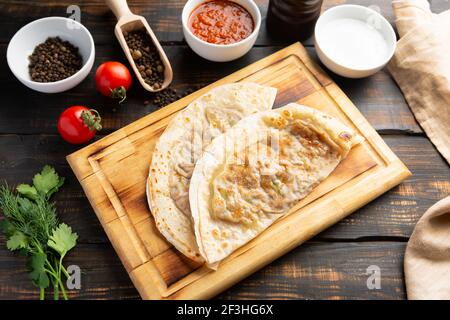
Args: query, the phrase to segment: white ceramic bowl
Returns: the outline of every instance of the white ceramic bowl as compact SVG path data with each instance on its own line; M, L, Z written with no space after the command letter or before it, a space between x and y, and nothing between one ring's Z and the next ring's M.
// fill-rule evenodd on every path
M28 87L39 92L50 93L62 92L71 89L80 83L89 74L94 62L95 52L94 41L89 31L81 24L71 19L60 17L48 17L33 21L20 29L11 39L7 49L7 61L11 70L18 80ZM79 48L79 52L83 59L83 66L78 72L67 78L59 81L43 83L32 81L30 77L28 68L29 62L28 58L38 44L42 43L49 37L55 37L57 36L71 43L75 46Z
M331 8L324 12L317 21L314 34L315 38L315 47L319 58L324 65L332 71L339 75L350 78L361 78L369 76L375 73L384 67L392 57L395 51L396 45L396 38L394 30L388 21L379 13L367 7L356 5L341 5ZM359 20L372 25L381 34L385 41L387 46L387 52L383 60L375 65L369 63L364 67L356 68L337 62L333 56L323 50L324 44L327 38L323 36L322 32L325 26L332 21L346 18Z
M188 0L185 5L182 12L182 23L184 36L186 41L193 51L205 59L217 62L225 62L234 60L244 55L251 49L255 42L258 35L261 23L261 15L257 6L253 0L231 0L234 2L244 7L252 15L255 27L252 33L246 38L236 43L225 45L212 44L202 40L195 36L191 31L188 24L190 15L195 8L206 0Z

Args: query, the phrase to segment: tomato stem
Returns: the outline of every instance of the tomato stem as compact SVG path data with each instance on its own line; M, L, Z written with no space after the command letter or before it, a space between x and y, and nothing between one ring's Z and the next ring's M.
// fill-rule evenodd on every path
M111 89L111 97L115 99L120 99L119 102L120 103L121 103L126 100L126 90L124 86L121 86L114 89Z
M99 131L102 129L101 121L101 117L98 111L94 109L91 109L87 111L82 111L81 116L81 118L88 128L92 131L94 130Z

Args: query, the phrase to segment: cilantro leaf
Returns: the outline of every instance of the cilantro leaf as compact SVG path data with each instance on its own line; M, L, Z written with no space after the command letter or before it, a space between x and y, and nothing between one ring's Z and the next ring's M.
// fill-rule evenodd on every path
M16 189L19 193L28 198L34 200L37 198L38 194L36 188L27 184L19 184Z
M5 216L0 222L0 226L7 239L6 245L9 250L21 253L29 257L27 263L27 269L32 282L40 288L40 300L45 299L45 289L52 283L54 287L54 299L58 299L60 292L66 301L68 298L65 287L62 281L68 274L63 264L63 259L66 253L76 246L78 236L67 224L59 224L54 203L49 202L49 197L63 185L65 179L58 175L52 167L46 165L40 172L34 176L32 185L26 184L19 184L15 191L10 188L6 182L0 185L0 212Z
M45 264L47 257L45 253L35 253L30 259L28 263L28 268L30 272L29 275L35 285L41 288L47 288L49 285L49 279L47 274L45 270Z
M64 178L60 177L55 171L55 169L47 165L42 169L41 173L36 174L33 179L33 184L36 190L40 193L44 195L48 198L62 186L64 182Z
M72 231L71 227L64 223L61 223L57 228L53 230L53 232L48 241L47 245L55 250L62 256L63 256L76 245L76 242L78 238L78 235Z
M27 248L28 244L28 239L25 234L19 231L15 231L13 235L9 238L6 244L8 249L12 251L16 250L21 249Z

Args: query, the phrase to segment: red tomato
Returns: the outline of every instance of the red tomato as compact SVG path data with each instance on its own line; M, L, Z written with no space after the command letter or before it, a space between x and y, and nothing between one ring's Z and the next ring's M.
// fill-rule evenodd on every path
M96 86L99 91L104 95L110 97L118 99L122 102L126 99L126 92L130 87L132 83L131 75L129 71L126 66L121 63L113 61L109 61L102 64L97 68L96 75Z
M58 120L57 127L60 134L65 141L74 144L79 144L84 143L92 139L97 131L101 130L101 118L97 110L89 109L83 106L72 106L63 111Z

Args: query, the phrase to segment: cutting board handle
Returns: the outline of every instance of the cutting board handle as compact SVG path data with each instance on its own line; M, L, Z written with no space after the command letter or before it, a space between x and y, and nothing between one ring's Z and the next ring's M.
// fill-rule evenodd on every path
M132 13L129 8L126 0L105 0L105 1L107 5L113 12L117 19L118 20L125 16L132 15Z

